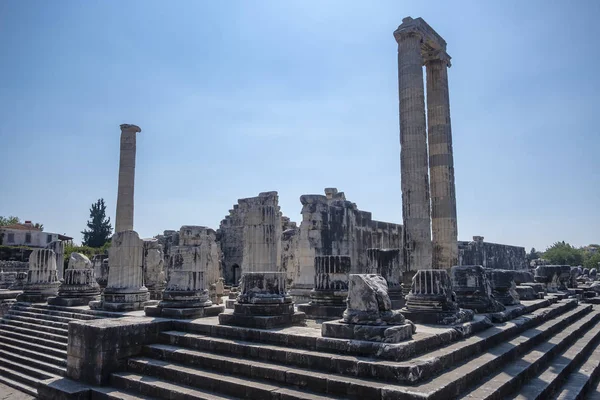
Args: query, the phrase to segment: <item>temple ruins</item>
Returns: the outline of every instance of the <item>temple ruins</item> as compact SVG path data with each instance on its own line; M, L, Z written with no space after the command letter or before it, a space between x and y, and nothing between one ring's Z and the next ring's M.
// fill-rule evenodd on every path
M137 125L122 124L115 229L108 254L91 258L73 252L64 271L64 244L58 241L26 253L11 249L11 260L0 261L0 382L39 399L195 399L200 400L243 399L374 399L567 399L600 398L600 285L596 269L542 264L530 270L522 247L484 242L482 235L459 243L458 238L448 75L450 61L445 40L422 19L407 17L393 34L398 50L398 70L402 223L378 221L334 187L324 188L324 194L299 194L298 210L302 219L297 222L283 215L276 190L237 200L217 229L194 221L150 238L141 238L134 229L134 196Z

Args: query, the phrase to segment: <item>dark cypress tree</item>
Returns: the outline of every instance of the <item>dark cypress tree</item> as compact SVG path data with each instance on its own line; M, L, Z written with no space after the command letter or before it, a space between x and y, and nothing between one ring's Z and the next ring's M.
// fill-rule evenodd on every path
M90 212L90 219L87 223L88 229L81 232L83 235L83 245L96 248L101 247L110 240L110 237L112 233L112 227L110 222L110 218L106 218L106 207L102 198L92 205Z

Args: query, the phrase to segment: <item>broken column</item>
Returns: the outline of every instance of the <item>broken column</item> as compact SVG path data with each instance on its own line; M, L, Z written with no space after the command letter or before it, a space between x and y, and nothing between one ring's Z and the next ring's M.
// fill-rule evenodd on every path
M534 278L536 282L544 284L547 293L554 293L558 292L560 271L560 266L552 265L540 265L535 269L535 273Z
M48 304L63 306L79 306L86 305L91 301L99 300L100 296L100 288L95 278L95 274L91 261L83 254L72 252L69 259L68 267L65 271L64 279L59 288L57 297L52 297L48 298Z
M347 308L344 312L342 321L325 321L321 326L322 336L345 339L371 341L389 343L397 343L411 338L416 329L415 325L404 317L400 312L391 309L391 301L387 293L387 283L381 276L372 274L350 274L349 279Z
M34 249L30 255L29 260L29 267L26 281L23 286L23 293L17 296L17 301L34 303L45 302L48 298L57 294L60 283L57 278L56 255L52 250L46 249Z
M451 66L450 57L443 49L428 51L425 58L427 87L427 117L430 182L431 196L433 268L442 268L447 269L458 264L457 219L452 138L447 68Z
M419 270L414 276L412 280L411 291L406 297L406 305L401 311L405 317L409 318L411 321L428 324L441 324L445 325L456 324L467 322L473 319L474 313L472 310L460 308L456 302L456 297L453 291L451 281L446 270Z
M215 268L218 272L218 258L216 240L216 232L209 228L201 226L182 226L180 233L180 246L171 247L170 267L169 278L163 294L163 299L155 306L149 306L145 308L146 315L174 318L198 318L217 315L224 310L224 306L214 305L209 296L209 282L215 275Z
M341 318L343 313L346 308L346 302L348 294L348 278L351 268L350 256L316 256L314 260L315 267L314 287L310 295L310 302L307 304L298 304L298 310L304 312L309 318L318 319L322 319Z
M401 249L383 249L371 248L367 250L368 265L366 272L369 274L377 274L382 276L386 281L388 285L388 294L392 302L392 309L401 309L404 305L404 295L402 290Z
M491 285L482 266L476 265L471 266L454 266L451 270L452 287L456 295L456 300L460 308L470 309L480 313L491 313L505 310L504 306L493 297Z
M234 305L234 314L220 313L219 318L219 324L259 328L268 328L303 322L306 316L303 312L294 312L294 305L287 291L287 280L286 273L280 271L281 255L281 214L279 210L277 192L268 192L259 194L259 204L251 208L246 216L243 238L243 246L242 275L240 293Z
M495 299L506 306L516 305L519 304L519 296L516 290L516 285L514 281L513 272L515 271L494 269L486 269L486 273L490 281Z
M149 291L151 300L162 300L162 293L165 288L166 284L164 269L164 259L163 248L157 239L143 239L143 261L144 279L145 285Z
M456 296L453 290L452 283L446 271L444 270L423 270L417 272L413 278L409 294L406 297L406 307L402 309L404 315L417 322L440 324L450 324L459 323L471 320L473 316L473 311L461 309L456 302Z
M12 286L15 282L17 277L17 273L15 272L5 272L1 270L0 271L0 289L7 289Z
M60 282L64 279L64 243L60 240L50 242L46 247L46 248L54 251L56 258L57 272L57 276Z
M135 231L130 230L114 233L111 242L111 246L108 250L110 267L109 272L107 286L102 294L100 301L93 301L89 303L91 309L103 309L111 311L130 311L142 309L150 301L148 289L143 285L143 242Z
M402 205L404 226L407 271L412 271L432 268L432 258L430 196L425 109L425 95L423 83L423 58L421 53L422 33L417 24L417 20L407 17L393 34L398 44L398 65L400 124Z
M134 191L136 148L136 134L142 130L137 125L121 124L120 156L117 205L115 228L115 233L111 240L111 246L108 251L109 255L109 270L107 286L102 294L100 301L93 301L88 304L92 309L103 309L111 311L129 311L138 310L149 304L149 290L144 286L143 257L143 242L133 228L134 202Z

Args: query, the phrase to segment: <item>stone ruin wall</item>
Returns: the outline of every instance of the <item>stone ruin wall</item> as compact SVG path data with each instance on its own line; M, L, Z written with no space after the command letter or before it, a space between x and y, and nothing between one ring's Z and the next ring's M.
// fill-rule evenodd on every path
M458 246L459 252L458 265L480 265L486 268L501 269L518 270L527 269L526 252L524 247L515 246L484 242L482 236L474 236L472 241L459 241Z
M302 220L298 242L298 263L293 275L295 289L310 289L314 284L314 256L336 255L349 256L351 260L351 273L365 273L368 266L366 249L371 248L402 248L402 225L373 220L371 213L359 210L354 202L347 201L343 192L339 192L334 188L327 188L324 195L303 195L300 199L303 206L302 211Z
M246 265L265 265L275 260L277 270L288 273L288 283L291 283L292 273L297 268L298 260L297 255L298 229L296 223L282 215L278 203L278 193L274 192L264 192L255 197L240 199L221 222L218 232L218 239L222 253L222 261L223 278L227 284L237 284ZM252 247L259 245L260 251L252 252Z

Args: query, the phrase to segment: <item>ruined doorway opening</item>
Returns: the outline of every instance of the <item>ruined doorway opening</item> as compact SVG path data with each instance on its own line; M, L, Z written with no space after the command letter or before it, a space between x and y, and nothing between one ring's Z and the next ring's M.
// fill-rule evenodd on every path
M239 280L241 277L241 270L238 264L234 264L232 267L232 275L233 285L236 286L239 284Z

